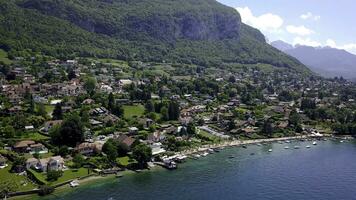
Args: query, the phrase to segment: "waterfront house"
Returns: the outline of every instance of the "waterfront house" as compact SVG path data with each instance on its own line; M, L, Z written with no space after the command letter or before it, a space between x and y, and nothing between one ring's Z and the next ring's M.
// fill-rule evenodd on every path
M92 155L96 153L101 153L103 145L100 143L90 143L86 142L78 145L75 149L75 151L83 155L90 156L88 155Z
M64 166L64 159L60 156L57 156L48 158L41 159L29 158L26 162L26 168L28 169L33 168L40 171L44 172L49 171L58 171L63 170Z

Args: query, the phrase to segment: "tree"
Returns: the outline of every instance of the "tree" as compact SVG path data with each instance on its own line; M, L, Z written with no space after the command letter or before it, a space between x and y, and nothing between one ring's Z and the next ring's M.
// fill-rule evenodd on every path
M187 134L191 136L195 135L196 133L196 127L194 123L193 122L189 122L191 123L188 123L187 128Z
M41 196L49 195L50 194L54 192L54 188L50 186L44 185L43 185L39 187L39 193L37 193Z
M63 145L65 146L61 146L58 151L58 154L63 157L65 157L69 154L69 150L67 146Z
M129 147L124 143L120 142L117 142L117 148L118 156L126 156L129 151Z
M51 170L47 172L47 180L53 182L53 181L57 181L59 177L60 178L63 174L62 171Z
M4 127L1 127L0 130L0 135L5 138L9 139L14 137L15 135L15 129L12 127L14 126L8 125Z
M296 110L292 110L294 111L291 111L289 118L289 123L290 127L292 124L294 127L298 127L296 126L300 125L300 123L301 119L299 114L298 114Z
M124 110L121 104L117 104L115 105L114 105L111 112L115 115L119 117L125 116L124 115Z
M88 94L93 94L95 90L97 84L97 80L93 77L87 77L84 81L84 87L86 90Z
M136 160L141 168L146 167L148 161L149 162L151 160L152 156L152 149L148 146L145 144L141 143L141 144L136 145L133 150L132 153L133 158Z
M83 127L81 120L79 116L74 114L75 115L71 115L66 119L65 119L61 126L59 128L55 128L50 134L51 134L52 141L54 144L61 145L66 145L72 147L74 147L79 143L83 142L84 138L84 134Z
M179 105L176 101L172 101L169 103L168 110L169 120L178 120L180 115L180 110Z
M76 75L74 70L72 69L74 68L69 68L68 71L68 80L71 80L76 78Z
M154 104L152 100L150 100L146 102L145 107L147 113L150 113L155 111Z
M83 166L85 162L85 160L83 156L84 155L78 154L77 154L73 157L73 161L72 159L74 165L72 166L75 168L79 168Z
M110 139L103 145L102 151L106 154L108 158L111 162L115 162L115 161L118 156L118 150L116 142L112 139Z
M169 113L167 107L162 107L161 110L162 120L167 121L169 120Z
M112 111L115 104L115 101L113 93L110 93L108 97L108 108L111 112Z
M52 114L54 120L59 120L63 119L63 118L62 104L61 103L57 103L55 106L55 107Z
M273 128L272 123L270 119L269 119L265 121L262 128L262 132L265 136L270 137L271 137L273 132Z
M39 104L38 106L37 115L44 117L42 118L47 118L47 114L44 104Z

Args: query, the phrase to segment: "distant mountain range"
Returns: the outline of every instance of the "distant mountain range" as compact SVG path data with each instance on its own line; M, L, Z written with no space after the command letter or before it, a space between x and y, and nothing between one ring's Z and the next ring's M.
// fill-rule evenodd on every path
M299 45L294 46L285 42L279 40L271 43L271 45L280 50L296 58L311 69L313 71L323 76L328 77L332 77L341 76L348 79L356 80L356 55L350 53L344 50L328 47L315 47Z

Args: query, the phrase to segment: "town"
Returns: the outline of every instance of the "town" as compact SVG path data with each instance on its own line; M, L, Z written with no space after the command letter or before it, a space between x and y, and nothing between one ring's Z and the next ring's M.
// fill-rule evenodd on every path
M172 63L159 63L88 58L58 59L41 56L23 56L14 58L10 63L0 63L0 92L0 197L15 196L23 192L36 193L43 195L51 193L56 187L70 184L74 186L78 185L76 180L98 175L115 174L124 170L138 171L158 165L171 169L177 167L177 163L190 156L188 152L204 147L235 141L241 141L299 136L348 135L356 135L356 115L355 111L356 88L354 84L342 78L325 79L308 72L299 72L293 69L280 68L265 64L238 64L212 67Z

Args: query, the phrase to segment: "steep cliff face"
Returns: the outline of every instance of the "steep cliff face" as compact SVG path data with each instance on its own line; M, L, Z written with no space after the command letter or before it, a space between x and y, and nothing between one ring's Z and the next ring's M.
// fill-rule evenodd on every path
M218 65L222 63L240 63L252 64L263 63L270 64L280 67L294 68L299 70L305 68L298 61L273 48L266 43L263 34L259 31L242 23L239 13L234 9L223 5L214 0L9 0L0 2L0 48L7 50L21 50L25 48L51 55L60 57L73 56L84 56L160 62L171 62L192 63L200 65Z

